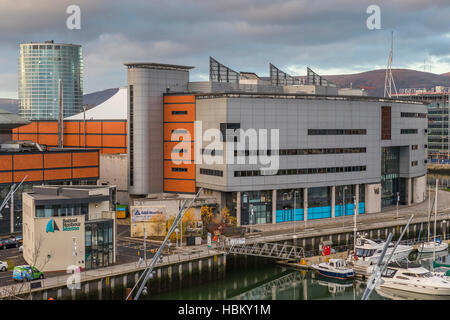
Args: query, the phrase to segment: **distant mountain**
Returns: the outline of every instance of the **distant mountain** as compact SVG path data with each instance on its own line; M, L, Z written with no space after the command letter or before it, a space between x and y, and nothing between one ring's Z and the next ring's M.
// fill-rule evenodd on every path
M357 88L362 86L369 87L368 91L370 96L384 96L384 88L386 69L380 69L356 74L340 75L320 75L335 83L340 87L350 87ZM429 89L435 86L441 86L450 87L450 76L443 75L406 69L392 69L394 79L397 90L404 88L425 88Z
M0 109L2 109L15 114L18 114L18 100L16 99L1 99L0 97Z
M99 104L105 101L115 94L119 89L120 88L109 88L111 89L106 89L101 91L97 91L92 93L86 94L83 97L83 103L84 105L88 105L89 107L90 108Z
M88 105L88 109L89 109L105 101L115 94L120 88L111 88L83 95L83 104ZM15 114L18 114L18 99L4 99L0 98L0 109L3 109Z
M450 72L445 73L441 74L441 76L443 76L450 77Z

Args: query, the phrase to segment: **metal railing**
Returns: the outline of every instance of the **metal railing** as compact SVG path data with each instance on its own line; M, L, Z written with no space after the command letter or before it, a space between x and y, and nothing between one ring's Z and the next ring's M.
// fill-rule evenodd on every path
M26 282L0 287L0 299L4 299L13 296L23 295L38 291L67 286L67 280L74 274L66 274L68 275L57 276L34 281L30 282ZM99 269L95 269L84 271L80 273L80 283L96 280L141 271L145 269L145 261L140 264L135 262L124 264L116 265ZM211 256L223 254L222 252L211 248L201 248L203 249L196 252L186 252L163 256L162 259L156 262L156 268L163 266L199 259ZM30 284L40 282L40 287L31 290ZM147 259L147 265L154 259Z

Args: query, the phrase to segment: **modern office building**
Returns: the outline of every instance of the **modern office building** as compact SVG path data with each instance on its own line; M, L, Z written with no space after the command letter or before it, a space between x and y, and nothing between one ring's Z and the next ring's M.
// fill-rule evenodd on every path
M28 264L36 266L40 271L65 271L71 264L86 269L92 269L109 266L116 262L116 230L114 205L115 201L115 186L34 186L31 192L25 192L23 196L23 244L24 248L23 253L24 258Z
M249 72L237 72L210 58L210 81L189 82L189 70L193 67L150 63L126 63L128 70L129 193L135 197L158 192L194 193L202 186L204 194L216 196L221 207L226 206L235 214L239 225L331 218L343 215L379 212L381 208L396 204L398 196L404 205L424 201L426 183L427 133L426 106L421 102L363 96L365 94L340 95L336 85L318 75L308 68L306 77L291 76L270 64L270 79L265 79ZM253 131L259 142L255 145L250 143ZM215 157L213 162L206 160L207 155ZM270 135L265 141L264 132ZM218 131L219 137L213 138Z
M394 96L398 98L413 100L424 101L428 104L428 156L432 162L437 161L449 161L449 117L448 119L450 104L450 88L448 87L437 86L431 89L421 88L416 88L400 89L398 94Z
M61 79L62 85L63 117L67 117L76 114L82 111L83 85L83 65L82 50L80 45L55 43L52 41L46 41L42 43L24 43L20 44L19 68L19 114L26 119L31 120L55 120L59 118L60 103L59 82Z

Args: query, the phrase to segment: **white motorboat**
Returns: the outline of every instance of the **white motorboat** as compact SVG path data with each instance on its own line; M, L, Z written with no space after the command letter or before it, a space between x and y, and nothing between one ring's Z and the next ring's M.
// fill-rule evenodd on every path
M348 267L345 260L341 259L330 259L330 261L312 265L311 267L315 270L321 275L332 278L344 280L354 278L354 274L353 269Z
M405 295L405 292L416 296L418 295L445 297L450 298L450 282L443 278L436 275L420 265L415 263L395 261L397 262L389 263L385 271L381 276L381 282L379 286L382 289L388 289L391 291L397 291L404 292L400 295Z
M381 241L376 241L365 238L362 234L356 240L355 247L356 251L355 251L348 256L347 261L355 264L359 264L361 262L366 265L375 264L377 263L382 252L385 244L385 242ZM390 261L397 261L401 260L406 259L413 249L413 246L399 244L396 249ZM382 262L384 262L388 259L394 248L394 243L390 243L385 255Z
M418 251L422 253L428 253L439 252L443 251L448 250L448 243L440 241L441 240L434 240L436 241L431 241L418 244Z

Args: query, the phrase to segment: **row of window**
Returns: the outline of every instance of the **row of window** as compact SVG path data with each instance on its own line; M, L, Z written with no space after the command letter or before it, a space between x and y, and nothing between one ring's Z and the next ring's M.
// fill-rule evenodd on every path
M209 169L200 168L200 174L207 175L215 176L219 176L222 177L223 175L223 171L219 170L215 170Z
M187 115L187 111L172 111L172 115Z
M64 205L40 205L36 206L35 211L36 217L50 217L63 216L67 216L88 215L88 204L66 204Z
M277 171L276 175L290 175L313 174L337 173L350 172L366 171L366 166L348 166L346 167L342 167L320 168L296 169L281 169ZM234 171L234 177L243 177L260 176L264 176L260 170L249 170L245 171Z
M187 172L187 168L172 167L172 172Z
M402 134L416 134L418 133L418 129L401 129L400 132Z
M266 156L275 155L301 155L324 154L331 154L354 153L366 153L366 148L361 147L359 148L330 148L308 149L291 149L269 150L234 150L234 156L251 156L268 155ZM221 150L202 149L202 154L214 156L223 156L223 151Z
M426 113L422 113L406 112L401 112L401 117L405 117L418 118L426 118Z
M308 129L308 135L365 135L368 131L365 129Z

